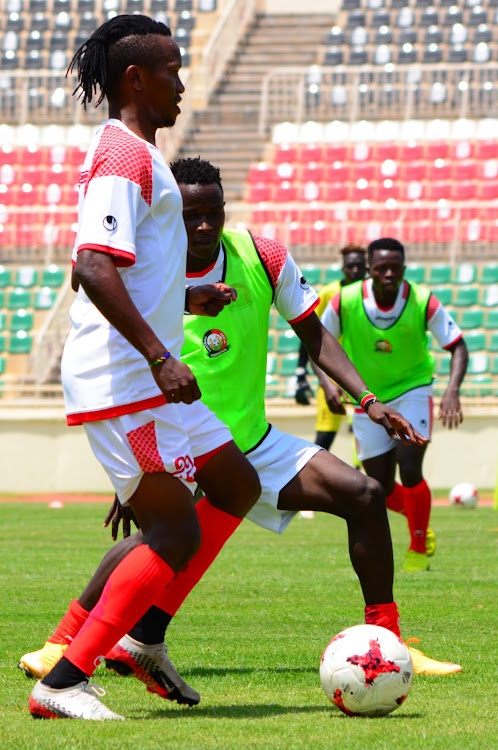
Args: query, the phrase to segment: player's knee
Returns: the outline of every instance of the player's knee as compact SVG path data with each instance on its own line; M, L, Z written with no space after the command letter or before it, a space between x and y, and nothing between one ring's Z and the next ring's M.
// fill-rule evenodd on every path
M407 487L413 487L420 483L423 478L420 466L411 463L401 467L400 465L400 478L403 485Z
M198 522L193 522L186 523L184 522L180 524L170 525L166 528L158 525L153 528L150 533L144 534L144 542L176 572L184 568L199 549L201 542L201 530Z
M359 493L360 506L363 513L367 513L373 516L386 512L385 499L385 495L383 487L377 480L362 474L362 480L361 489Z

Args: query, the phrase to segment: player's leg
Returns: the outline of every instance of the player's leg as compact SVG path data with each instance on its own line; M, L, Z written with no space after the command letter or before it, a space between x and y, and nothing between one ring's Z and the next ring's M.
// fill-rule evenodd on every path
M406 446L398 445L396 453L402 485L403 501L410 533L410 546L403 565L403 569L409 571L425 570L429 568L428 553L434 554L435 548L435 536L428 526L430 517L431 505L431 493L422 473L423 460L427 446Z
M320 387L317 391L316 418L315 429L316 433L314 443L328 451L331 447L342 420L342 415L337 415L332 413L329 408L326 401L323 389Z
M317 430L315 436L314 443L328 451L329 451L332 445L334 440L337 433L334 431L325 431Z

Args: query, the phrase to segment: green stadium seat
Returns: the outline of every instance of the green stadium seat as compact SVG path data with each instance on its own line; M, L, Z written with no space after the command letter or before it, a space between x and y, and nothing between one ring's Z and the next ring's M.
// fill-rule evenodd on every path
M480 280L481 284L491 284L498 283L498 263L491 263L487 264L484 264L481 269Z
M491 360L490 367L490 373L493 375L498 375L498 356L494 356Z
M7 286L11 285L11 276L12 278L11 270L0 265L0 288L3 288Z
M9 328L11 332L22 331L28 331L32 329L33 325L33 313L29 312L24 309L20 309L12 313Z
M6 367L6 358L5 356L1 356L0 359L0 375L2 375L5 373Z
M279 334L276 345L276 352L280 354L297 353L299 348L299 339L291 328L289 330Z
M449 375L450 371L451 362L451 358L447 355L442 355L436 359L436 375Z
M486 337L484 333L476 332L472 331L465 334L465 342L467 346L469 352L475 352L484 350L486 347Z
M494 310L489 310L485 318L484 327L489 330L498 330L498 309Z
M278 378L271 375L267 375L266 377L265 398L275 398L279 396L280 390L280 382Z
M339 264L334 264L327 267L322 270L322 283L325 285L342 279L343 275L341 267Z
M491 352L498 352L498 332L493 332L489 337L486 349Z
M9 292L7 300L7 308L12 310L31 307L31 292L21 288L17 288Z
M42 287L41 289L35 290L34 295L34 306L35 310L50 309L53 305L55 301L56 297L56 292L52 289L48 287Z
M0 308L6 307L5 306L5 292L2 290L0 290Z
M411 264L406 267L404 275L405 279L412 282L420 284L425 282L425 266L418 264Z
M62 285L64 281L65 275L64 269L61 268L54 264L52 264L47 268L43 269L40 283L42 287L58 288Z
M0 352L2 352L6 350L6 342L7 338L5 333L0 333Z
M474 286L470 286L466 287L464 286L457 289L454 297L453 304L459 307L467 307L478 304L479 291L478 287Z
M276 339L275 334L270 332L268 336L268 352L273 352L275 349L275 341Z
M15 285L18 287L27 288L31 288L37 284L38 278L38 271L34 268L30 266L23 266L17 269L16 274Z
M286 331L290 329L290 327L288 323L282 316L278 315L277 316L274 327L276 331Z
M276 355L273 353L268 353L267 358L267 362L266 373L269 374L274 374L276 370Z
M488 397L493 395L493 379L490 375L482 374L483 375L468 376L465 381L464 394L471 397L480 397L478 398Z
M463 310L460 315L458 322L460 327L465 330L481 328L483 325L483 319L484 315L482 310Z
M451 286L443 286L441 287L434 287L431 291L444 306L450 305L452 302L453 294L453 290Z
M487 354L483 353L473 353L469 358L468 372L472 375L476 375L485 373L488 369L489 365L489 359Z
M493 284L483 288L482 293L482 298L481 303L486 307L498 307L498 284Z
M454 271L453 279L454 283L463 285L470 284L475 282L477 277L477 268L475 264L469 263L462 263L457 265Z
M314 287L320 284L321 274L321 269L316 266L301 266L300 269L306 280L310 286Z
M294 376L297 365L298 358L297 355L288 354L280 357L278 362L277 369L278 374L285 376Z
M448 264L435 264L430 266L428 278L428 283L431 285L440 285L445 284L450 282L451 278L451 266Z
M0 331L3 331L6 327L6 315L5 311L0 311Z
M26 354L30 353L32 346L32 337L28 332L24 331L19 331L10 337L8 347L8 352L11 354Z

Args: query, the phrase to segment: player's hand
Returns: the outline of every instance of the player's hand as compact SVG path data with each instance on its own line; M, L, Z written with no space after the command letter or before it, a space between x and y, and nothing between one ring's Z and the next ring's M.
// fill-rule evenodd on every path
M459 396L458 393L447 391L442 397L437 418L441 420L442 426L450 430L454 428L456 429L463 420L463 414Z
M183 363L172 356L170 356L163 362L151 368L154 379L169 403L177 403L181 402L189 404L197 400L202 396L195 377L188 366Z
M297 380L297 384L295 394L295 400L297 404L302 405L310 405L310 399L313 395L313 392L305 376L300 376Z
M116 494L104 521L103 526L106 527L111 523L111 532L113 541L117 541L120 522L122 521L123 538L126 538L130 536L130 522L132 521L138 529L139 525L135 517L131 508L122 506Z
M346 410L342 400L343 396L343 392L336 384L331 381L330 380L324 388L324 393L327 405L331 412L338 415L346 415Z
M368 411L368 415L372 421L383 426L388 434L393 439L400 439L407 445L412 445L414 444L422 446L429 442L417 431L413 427L400 413L380 402L376 401L369 406Z
M237 293L235 289L223 283L219 283L194 286L189 288L188 297L188 310L191 314L216 317L224 307L237 299Z

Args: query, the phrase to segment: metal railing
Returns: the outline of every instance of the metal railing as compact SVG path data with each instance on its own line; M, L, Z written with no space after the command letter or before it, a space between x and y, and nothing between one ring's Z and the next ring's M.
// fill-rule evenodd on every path
M498 65L490 64L387 65L383 66L323 66L274 68L266 76L262 84L259 126L259 135L268 135L272 125L285 121L300 124L310 120L321 122L395 119L400 120L444 118L478 118L498 116Z

